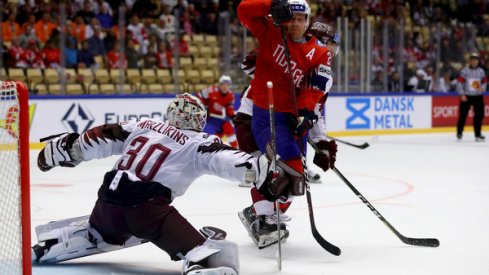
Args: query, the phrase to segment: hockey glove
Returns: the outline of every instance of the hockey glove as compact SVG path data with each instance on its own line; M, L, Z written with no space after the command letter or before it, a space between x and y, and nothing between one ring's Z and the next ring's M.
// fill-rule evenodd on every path
M273 0L271 5L271 9L270 11L273 21L273 23L277 26L279 26L284 23L292 19L292 11L289 4L287 0Z
M285 175L284 171L279 167L277 167L277 172L274 172L271 166L271 162L267 158L265 154L263 154L258 157L257 162L257 171L256 178L254 183L259 192L269 201L274 201L283 196L289 183L288 179Z
M81 150L78 141L79 134L75 133L64 133L50 140L46 145L41 151L38 156L38 166L41 171L47 171L51 169L56 166L74 167L80 163L83 159Z
M313 161L313 163L319 167L324 171L326 171L330 168L334 168L335 162L336 161L337 145L335 141L334 140L328 141L322 140L318 142L317 141L316 146L322 151L320 152L316 152Z
M312 128L314 124L318 121L318 116L312 111L305 110L301 110L300 112L299 110L299 118L292 116L289 117L289 125L292 126L293 130L296 135L296 136L301 137L305 136L308 132L308 130Z

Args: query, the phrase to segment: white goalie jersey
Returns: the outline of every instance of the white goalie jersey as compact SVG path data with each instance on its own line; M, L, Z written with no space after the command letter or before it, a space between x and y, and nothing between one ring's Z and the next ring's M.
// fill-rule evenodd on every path
M151 119L145 119L138 121L134 120L117 124L111 124L99 126L86 131L79 138L79 142L85 162L92 159L104 158L113 155L122 155L112 169L126 172L131 180L138 181L155 181L172 190L172 198L183 195L194 180L204 174L214 175L234 181L243 182L247 168L246 164L254 157L248 154L222 144L219 137L205 133L188 130L181 130L162 121Z

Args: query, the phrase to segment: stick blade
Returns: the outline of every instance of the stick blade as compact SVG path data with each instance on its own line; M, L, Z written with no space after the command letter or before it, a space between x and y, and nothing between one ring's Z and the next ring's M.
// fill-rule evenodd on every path
M336 256L339 256L341 253L341 249L338 247L332 244L326 240L321 236L317 230L313 229L312 232L313 236L315 239L320 245L322 247L327 251L332 254Z
M357 147L361 149L365 149L369 147L369 143L366 142L362 144L357 146Z
M438 247L440 244L439 240L435 238L403 238L402 241L407 244L411 245L429 247Z

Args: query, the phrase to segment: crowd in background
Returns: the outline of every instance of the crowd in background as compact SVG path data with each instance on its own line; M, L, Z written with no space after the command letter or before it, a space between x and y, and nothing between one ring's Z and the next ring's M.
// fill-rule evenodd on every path
M179 22L182 32L190 36L196 33L218 35L219 14L226 10L231 14L232 30L236 33L240 23L236 18L235 9L239 1L212 0L85 0L63 1L31 0L1 1L1 18L3 57L3 66L23 68L56 68L62 65L68 68L89 68L97 65L96 58L102 58L108 68L171 68L173 47L178 47L181 55L188 55L188 41L182 38L175 42L174 36L175 20ZM481 67L489 71L489 39L489 4L482 0L423 0L411 1L381 0L347 1L324 0L311 3L313 19L335 25L338 17L347 17L352 28L360 24L360 18L370 18L373 22L373 59L371 84L374 92L383 89L382 83L383 64L388 63L388 91L414 91L421 92L432 91L441 92L454 91L456 75L465 63L470 52L479 52L481 56ZM394 61L398 50L394 42L389 42L388 60L384 60L382 36L382 28L386 23L389 27L389 41L397 41L394 37L398 31L400 17L405 20L404 46L402 50L403 68L407 75L403 83L399 83L399 68ZM434 45L437 37L441 40L440 65L441 73L435 77L437 53ZM60 30L60 12L66 14L66 33ZM119 19L122 14L125 19L125 26L119 26ZM60 48L60 37L66 40L66 45ZM125 38L123 42L119 41L121 28ZM353 72L350 80L356 80ZM60 3L65 3L61 12Z

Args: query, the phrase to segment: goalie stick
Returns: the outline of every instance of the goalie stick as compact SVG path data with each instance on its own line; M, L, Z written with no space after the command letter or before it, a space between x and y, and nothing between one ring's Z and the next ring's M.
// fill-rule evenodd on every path
M313 209L312 200L308 178L305 172L306 188L306 195L310 222L312 234L314 238L325 250L334 255L339 256L341 252L340 248L332 244L323 238L323 237L318 231L315 224ZM287 75L288 75L292 90L292 96L294 101L295 115L298 116L298 110L297 103L295 86L292 80L291 72L290 70L291 66L290 53L288 48L285 29L284 25L280 25L282 41L286 58L287 66ZM301 157L304 170L307 171L307 167L304 148L303 143L300 136L298 142L302 157Z
M411 245L431 247L438 247L440 244L439 240L434 238L413 238L407 237L403 235L390 224L374 207L349 181L336 167L332 168L332 169L341 179L370 210L391 230L403 243ZM311 139L308 138L308 141L313 148L317 152L321 150L313 143Z
M369 143L365 142L359 145L355 144L342 140L332 137L327 135L328 138L347 145L360 149L365 149L369 147Z

